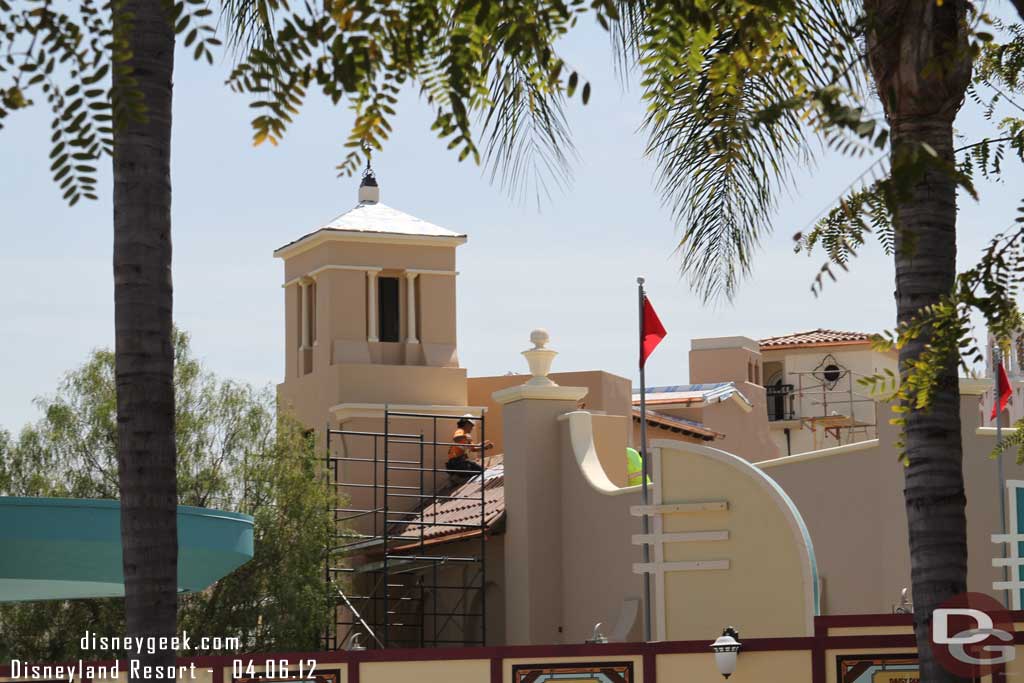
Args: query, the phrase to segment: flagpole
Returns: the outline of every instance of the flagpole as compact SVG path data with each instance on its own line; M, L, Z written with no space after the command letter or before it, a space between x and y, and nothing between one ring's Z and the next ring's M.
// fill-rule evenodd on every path
M642 545L642 562L645 566L643 574L644 634L644 642L652 641L650 573L647 566L650 561L650 546L646 537L649 533L649 521L646 508L649 502L648 493L648 467L646 401L645 366L643 355L644 323L645 278L637 277L638 291L639 341L640 412L641 468L641 504L645 507L641 516L642 522L642 533L645 537Z
M995 374L994 392L995 404L997 410L996 419L996 445L997 449L1001 446L1002 434L1001 418L1002 414L1001 405L1001 378L1002 358L1001 349L998 342L993 350ZM1005 489L1003 455L1000 451L997 457L998 496L1000 519L1000 533L1006 535ZM1011 594L1009 588L1005 592L1005 605L1007 609L1011 609ZM1004 565L1003 570L1003 580L1009 582L1009 567ZM1008 543L1001 544L1003 559L1007 557Z

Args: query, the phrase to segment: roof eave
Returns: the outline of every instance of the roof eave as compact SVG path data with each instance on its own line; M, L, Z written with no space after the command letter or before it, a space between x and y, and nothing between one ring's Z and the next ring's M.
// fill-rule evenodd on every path
M288 259L328 242L347 242L380 243L417 246L458 247L467 242L467 235L420 235L351 230L344 230L333 228L321 228L277 249L272 253L275 258Z
M871 345L871 339L866 340L835 341L831 342L813 342L778 344L761 345L759 350L763 353L767 351L795 349L802 348L814 348L844 346L856 346Z

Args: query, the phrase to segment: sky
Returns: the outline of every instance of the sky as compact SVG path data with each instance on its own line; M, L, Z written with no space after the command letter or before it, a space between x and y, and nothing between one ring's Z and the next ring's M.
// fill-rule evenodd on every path
M430 130L430 109L414 91L403 94L389 143L373 160L384 203L470 237L458 252L459 357L471 376L527 371L519 352L529 347L529 331L540 326L550 331L555 371L601 369L637 380L636 276L646 276L649 295L669 334L647 364L649 386L687 382L690 339L734 334L757 338L822 327L875 332L894 326L893 266L877 245L868 246L849 272L815 299L809 287L824 257L793 254L792 234L808 228L875 160L823 152L813 166L794 168L795 181L770 219L775 230L760 247L752 273L732 303L704 305L680 275L676 248L680 232L655 190L656 166L644 156L643 105L635 82L623 84L615 77L606 35L596 27L585 27L563 44L566 58L593 87L589 105L574 100L567 111L578 153L572 185L538 206L511 198L471 161L461 163ZM284 360L283 267L272 250L319 227L356 204L358 178L336 178L352 113L314 96L279 147L252 147L248 101L223 85L229 62L208 67L181 51L176 66L172 157L175 321L192 336L193 348L206 367L219 375L264 386L282 381ZM84 362L92 349L113 346L112 219L109 160L103 160L100 200L67 208L49 174L49 113L41 106L11 115L0 132L0 372L0 427L14 431L39 416L33 398L54 393L64 373ZM991 236L1011 225L1024 183L1021 165L1009 160L1002 183L981 184L981 202L960 198L959 259L962 267L972 265ZM965 142L996 133L970 102L957 120Z

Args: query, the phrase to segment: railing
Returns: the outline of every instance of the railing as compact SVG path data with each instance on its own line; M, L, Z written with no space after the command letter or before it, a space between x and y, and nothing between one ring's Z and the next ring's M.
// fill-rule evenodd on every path
M778 384L765 387L766 393L766 400L768 416L768 421L791 420L796 419L795 408L795 393L793 384Z

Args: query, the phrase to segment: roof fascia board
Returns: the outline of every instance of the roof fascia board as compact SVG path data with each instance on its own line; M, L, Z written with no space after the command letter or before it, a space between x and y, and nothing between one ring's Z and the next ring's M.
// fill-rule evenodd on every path
M467 239L466 235L452 236L424 235L414 235L361 231L356 231L322 228L274 251L273 256L277 258L288 259L328 242L346 242L379 243L413 246L455 247L465 243Z

